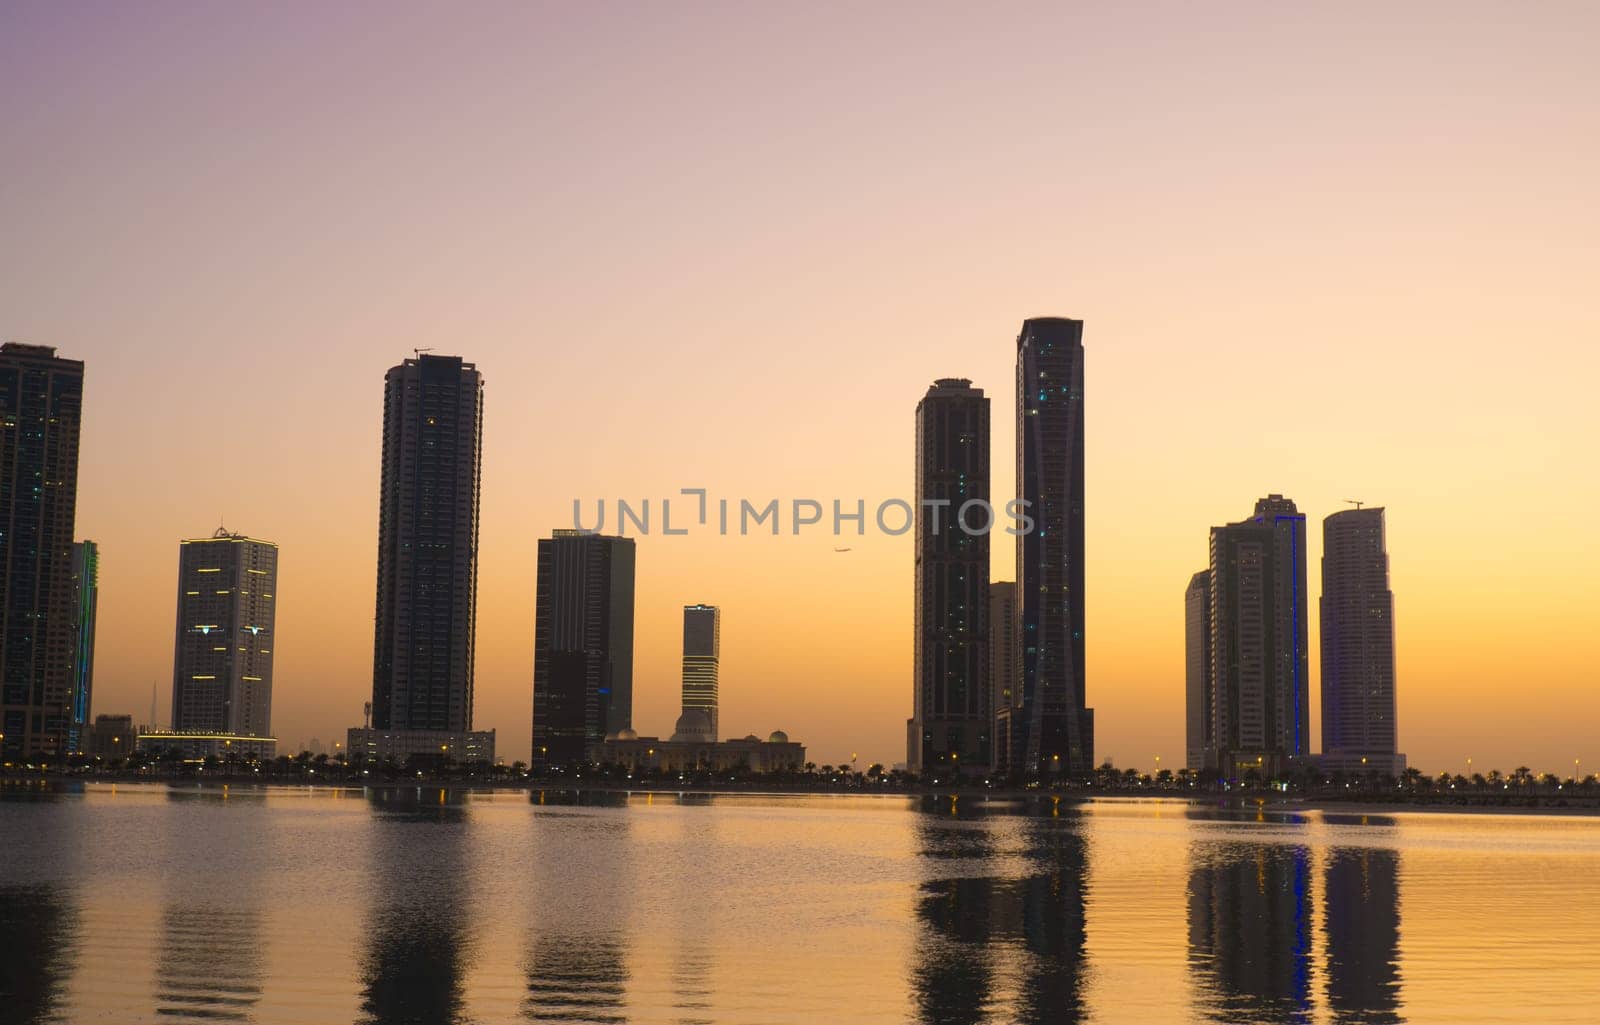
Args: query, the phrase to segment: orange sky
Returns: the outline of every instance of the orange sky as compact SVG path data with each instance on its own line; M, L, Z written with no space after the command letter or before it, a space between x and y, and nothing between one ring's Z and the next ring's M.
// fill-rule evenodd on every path
M474 359L487 378L477 713L509 760L528 753L535 539L569 520L571 499L658 497L694 485L728 497L909 497L915 403L935 376L967 376L993 396L995 495L1011 493L1014 333L1026 315L1086 320L1090 690L1102 756L1144 767L1182 763L1182 588L1205 560L1207 527L1246 515L1262 493L1285 492L1310 516L1313 596L1322 517L1351 497L1386 506L1397 612L1401 746L1422 769L1599 766L1597 444L1600 80L1591 55L1600 12L1585 3L1513 7L1453 3L1301 9L1264 5L978 10L963 5L824 12L806 6L474 7L470 22L438 8L7 7L0 15L0 131L10 155L0 192L0 333L88 361L78 532L103 546L95 711L147 712L152 679L168 703L178 540L226 525L282 545L274 727L286 743L341 737L369 696L382 373L417 346ZM681 604L723 606L723 732L789 731L818 760L902 761L910 702L911 540L860 538L846 555L811 536L646 538L639 545L636 726L669 733L676 714ZM993 575L1010 578L1012 552L999 547Z

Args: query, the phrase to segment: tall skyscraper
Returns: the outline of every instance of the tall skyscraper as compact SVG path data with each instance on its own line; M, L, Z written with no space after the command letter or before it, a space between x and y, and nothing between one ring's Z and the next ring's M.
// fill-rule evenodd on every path
M1211 719L1212 695L1210 574L1209 569L1193 574L1185 593L1185 641L1186 737L1186 767L1194 772L1205 768L1205 752L1211 741Z
M1017 485L1033 528L1019 533L1016 550L1022 685L1018 701L1009 713L1013 766L1028 775L1044 773L1084 774L1092 770L1094 753L1094 711L1086 706L1085 637L1084 353L1081 320L1038 318L1025 321L1017 341Z
M1347 771L1368 770L1396 775L1404 771L1404 756L1397 753L1393 598L1389 583L1383 508L1359 508L1331 514L1323 522L1321 645L1322 752L1325 765Z
M938 379L916 407L916 544L914 636L915 649L913 714L908 731L908 765L912 773L952 768L986 773L992 766L993 712L988 663L990 484L989 400L966 379Z
M1305 518L1291 501L1275 493L1257 502L1252 518L1211 530L1210 544L1212 704L1212 744L1206 764L1229 778L1255 770L1265 776L1280 772L1308 754L1308 649Z
M69 728L68 751L82 754L89 728L93 686L94 654L98 591L98 549L94 541L81 541L74 544L72 578L74 587L73 680L72 722Z
M672 740L714 742L719 738L719 686L720 610L715 606L699 604L683 607L682 687L681 712Z
M219 529L211 537L180 542L172 701L172 731L178 734L223 733L246 737L270 737L278 554L277 545Z
M559 529L538 544L532 745L534 765L565 765L585 760L588 745L632 729L632 696L635 546L634 539Z
M420 355L390 369L386 378L382 455L372 723L376 731L446 731L457 734L472 730L483 397L483 380L475 366L455 356Z
M76 627L73 575L76 485L84 371L83 362L58 358L53 347L7 343L0 347L0 586L0 760L58 759L68 754L75 702L73 640Z
M991 704L996 720L991 741L997 764L1004 764L1004 732L1001 721L1002 713L1011 706L1020 690L1020 655L1017 632L1016 586L1013 581L990 582L989 589L989 673Z

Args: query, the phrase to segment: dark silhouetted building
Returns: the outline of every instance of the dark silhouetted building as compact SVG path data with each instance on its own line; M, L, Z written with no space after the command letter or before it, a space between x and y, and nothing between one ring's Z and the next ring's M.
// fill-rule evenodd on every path
M483 380L474 365L454 356L420 355L387 371L383 430L373 691L372 728L381 731L417 730L462 733L472 730L483 395Z
M74 753L84 753L92 703L95 639L98 593L98 549L94 541L80 541L74 545L72 574L75 615L73 637L73 690L72 721L69 728L68 751Z
M131 714L102 714L96 716L84 734L84 753L90 757L108 761L127 758L135 750L138 734Z
M1002 725L1005 720L1004 712L1011 706L1020 690L1020 647L1017 634L1018 620L1015 582L1002 581L989 584L989 679L992 709L995 719L991 743L997 765L1002 767L1006 762Z
M1020 531L1016 547L1021 687L1018 699L1006 714L1012 767L1028 775L1044 773L1083 774L1092 769L1094 753L1094 711L1086 706L1085 616L1084 359L1081 321L1058 318L1026 320L1017 341L1017 486L1032 528Z
M538 544L532 747L534 765L562 765L584 761L589 746L631 728L635 559L634 539L561 529Z
M1211 680L1211 641L1210 572L1206 570L1193 575L1185 593L1185 681L1186 703L1186 767L1196 772L1205 768L1205 751L1211 744L1211 707L1213 698Z
M70 753L75 710L74 642L77 626L73 572L76 487L84 371L83 362L58 358L53 347L12 343L0 345L0 760L59 759Z
M939 379L916 407L916 524L913 715L908 728L908 765L912 773L950 768L986 773L992 766L993 707L989 673L989 536L994 516L990 504L990 402L966 379Z
M1258 501L1252 518L1210 530L1212 737L1206 761L1228 778L1254 770L1264 776L1280 773L1308 754L1308 648L1305 518L1287 498L1274 494Z
M278 550L275 544L219 529L210 538L180 541L172 700L172 732L180 734L212 733L240 737L270 737Z
M681 713L672 740L715 743L719 736L719 684L720 610L714 606L701 604L683 607L683 632Z
M1393 598L1389 583L1383 508L1358 508L1329 515L1323 522L1322 593L1320 612L1321 635L1322 767L1332 770L1400 775L1405 769L1405 758L1397 749Z

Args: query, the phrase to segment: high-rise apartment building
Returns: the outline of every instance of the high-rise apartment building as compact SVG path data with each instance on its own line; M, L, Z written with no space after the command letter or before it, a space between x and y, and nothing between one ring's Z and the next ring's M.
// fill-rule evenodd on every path
M714 742L719 738L719 697L720 611L716 606L697 604L684 607L681 691L681 712L672 740L677 741Z
M84 371L83 362L56 357L54 348L12 342L0 346L0 761L57 760L72 752L71 736L77 697L74 687L76 616L73 574L76 489Z
M172 699L172 732L176 734L227 734L243 737L270 737L278 557L277 545L219 528L211 537L180 542Z
M993 513L990 504L990 402L968 379L938 379L916 407L916 518L913 715L908 726L908 766L912 772L952 769L986 773L992 767L994 718L989 671L989 557Z
M997 764L1004 765L1004 747L1003 712L1011 706L1020 690L1020 647L1017 634L1018 625L1015 582L1002 581L989 584L989 678L992 710L996 718L992 742Z
M388 370L385 384L372 711L371 726L381 732L416 730L461 734L472 729L483 400L483 380L475 366L455 356L418 355Z
M85 738L90 725L93 686L95 641L98 595L98 548L94 541L79 541L74 545L72 574L74 619L73 642L73 659L72 718L69 728L68 751L81 754L85 749Z
M1211 682L1211 742L1205 762L1229 778L1254 771L1266 777L1286 770L1308 754L1308 649L1305 518L1291 501L1276 493L1258 501L1252 518L1210 530Z
M1205 768L1205 751L1211 744L1211 718L1212 698L1210 571L1204 570L1193 575L1185 592L1185 619L1186 767L1197 772Z
M538 542L532 741L534 765L567 765L584 760L589 745L632 729L632 696L635 546L633 538L601 535L575 530L556 530L552 537Z
M1322 590L1320 609L1321 639L1321 700L1322 762L1325 768L1398 774L1404 771L1405 759L1397 750L1393 597L1390 589L1383 508L1357 508L1329 515L1323 522Z
M1018 533L1016 575L1022 691L1006 716L1012 769L1027 775L1058 773L1081 775L1092 770L1094 753L1094 711L1086 706L1085 611L1084 373L1083 321L1058 318L1038 318L1025 321L1017 341L1017 487L1031 523Z

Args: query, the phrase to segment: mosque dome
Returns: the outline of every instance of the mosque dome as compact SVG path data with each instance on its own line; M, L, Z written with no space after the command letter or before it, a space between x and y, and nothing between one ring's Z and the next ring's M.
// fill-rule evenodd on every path
M784 731L778 730L772 732L768 738L768 743L779 744L784 744L789 742L789 737Z
M675 731L671 739L676 742L711 743L716 739L708 711L702 708L690 708L684 710L677 721Z
M639 735L636 730L629 728L625 728L616 734L616 739L620 741L630 741L637 740Z

